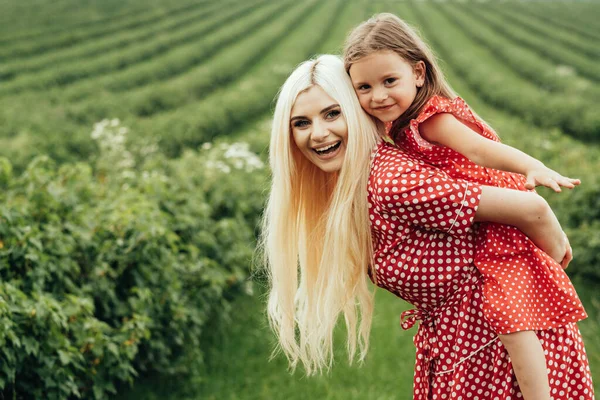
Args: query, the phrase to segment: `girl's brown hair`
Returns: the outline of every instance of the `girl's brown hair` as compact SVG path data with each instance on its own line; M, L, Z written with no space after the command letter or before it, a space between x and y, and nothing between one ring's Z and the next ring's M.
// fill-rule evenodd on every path
M423 61L425 65L425 78L424 85L418 89L415 99L412 104L394 123L390 133L391 138L396 141L397 137L409 123L411 119L416 118L423 107L432 96L437 95L452 99L457 96L448 83L432 51L413 28L400 18L390 13L380 13L357 26L349 35L346 41L344 51L344 65L348 73L355 62L378 51L393 51L414 67L419 61Z

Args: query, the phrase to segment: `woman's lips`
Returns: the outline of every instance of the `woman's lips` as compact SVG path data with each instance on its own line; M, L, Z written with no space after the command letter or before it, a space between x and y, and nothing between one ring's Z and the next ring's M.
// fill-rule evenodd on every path
M340 143L337 148L333 151L329 153L322 154L318 154L315 150L315 153L318 158L322 160L327 160L336 157L339 153L342 147L341 142Z

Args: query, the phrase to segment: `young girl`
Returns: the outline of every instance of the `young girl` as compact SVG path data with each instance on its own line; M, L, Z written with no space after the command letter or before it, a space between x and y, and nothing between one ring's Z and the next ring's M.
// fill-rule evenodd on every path
M349 74L360 103L365 111L386 125L390 137L403 151L438 167L453 177L484 185L527 191L538 185L545 185L559 192L561 186L571 188L579 184L578 180L566 178L544 166L541 162L511 147L501 144L496 133L459 98L447 83L432 53L420 37L402 20L391 14L379 14L354 29L347 39L344 55L346 70ZM553 250L545 236L535 232L525 232L532 242L516 227L483 222L479 227L474 262L484 277L484 314L491 324L510 355L514 371L525 399L551 399L546 360L540 343L534 331L558 327L587 318L585 312L570 281L558 263L567 264L571 257L570 247L566 254ZM459 221L451 220L447 227L450 232Z

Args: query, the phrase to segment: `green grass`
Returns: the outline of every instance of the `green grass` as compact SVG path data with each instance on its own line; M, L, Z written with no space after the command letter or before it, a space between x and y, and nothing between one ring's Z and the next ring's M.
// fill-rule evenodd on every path
M411 337L416 331L403 331L399 325L399 314L407 308L407 304L385 291L378 289L369 356L363 366L349 366L344 352L342 328L336 332L336 363L328 376L305 377L299 368L293 375L288 372L285 358L281 354L269 362L270 353L273 347L273 335L267 325L263 303L260 297L238 299L233 305L231 323L220 327L210 333L210 346L207 354L205 375L201 378L192 378L183 382L167 378L151 377L144 380L132 390L122 394L121 399L202 399L206 400L267 399L410 399L412 391L412 373L414 362L414 349Z
M235 400L282 399L291 400L316 399L333 400L366 399L373 400L410 399L412 395L412 378L415 352L412 338L417 328L404 332L399 325L399 316L402 311L409 308L408 304L388 292L378 289L371 338L371 346L366 364L349 366L346 360L343 343L343 328L336 331L336 363L328 376L304 377L300 369L294 374L288 374L286 360L280 355L269 362L274 336L268 327L264 311L263 299L259 296L238 299L233 304L230 319L208 334L206 364L202 377L193 377L182 380L156 376L143 378L133 389L123 391L117 400L145 399L150 400ZM585 340L597 391L600 387L600 304L593 298L598 287L576 281L578 290L591 317L579 324Z

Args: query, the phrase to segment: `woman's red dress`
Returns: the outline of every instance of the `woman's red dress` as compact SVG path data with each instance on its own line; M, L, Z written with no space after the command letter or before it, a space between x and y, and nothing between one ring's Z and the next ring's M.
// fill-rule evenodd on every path
M484 275L474 266L476 239L473 229L473 219L480 200L481 184L457 179L388 143L383 142L374 150L368 188L369 208L374 248L374 283L415 305L415 309L403 314L403 326L406 330L420 320L419 329L414 338L416 357L413 398L417 400L442 399L516 400L523 399L507 353L498 338L496 329L485 314ZM575 323L567 322L562 326L536 331L546 354L551 391L554 399L594 399L593 388L587 358L580 333Z

